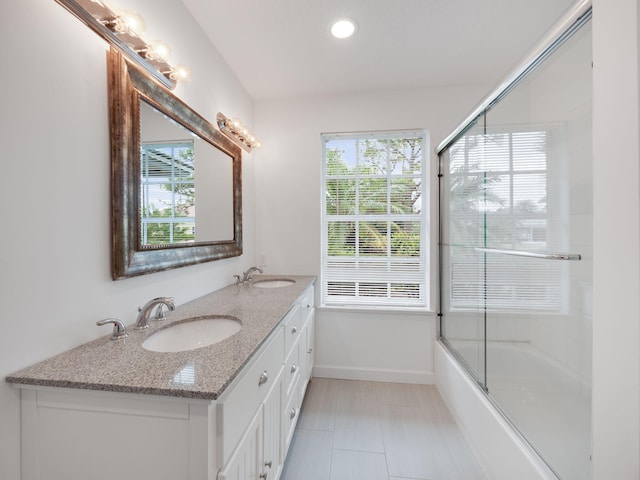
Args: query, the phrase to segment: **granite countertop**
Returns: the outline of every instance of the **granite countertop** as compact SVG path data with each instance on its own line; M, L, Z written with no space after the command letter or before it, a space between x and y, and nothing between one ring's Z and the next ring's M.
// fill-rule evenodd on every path
M125 340L110 341L111 328L104 327L110 334L26 368L6 377L8 383L158 395L202 399L217 399L255 353L289 310L315 280L312 276L283 276L263 275L254 279L285 278L296 280L293 285L280 288L259 288L252 285L231 285L179 306L162 322L150 321L151 328L142 331L127 327L129 335ZM242 329L232 336L216 344L193 350L171 353L152 352L142 348L142 342L159 329L171 323L195 316L212 314L234 316L242 322Z

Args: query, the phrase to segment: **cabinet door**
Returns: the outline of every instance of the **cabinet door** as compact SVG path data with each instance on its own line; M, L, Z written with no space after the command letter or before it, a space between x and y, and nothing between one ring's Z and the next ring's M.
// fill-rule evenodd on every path
M230 459L222 470L218 473L218 480L257 480L263 472L262 470L263 448L263 409L261 407L250 423L248 428Z
M314 340L315 342L315 312L312 311L308 320L307 325L305 331L306 342L305 357L305 368L306 366L305 375L306 379L310 379L312 375L312 370L314 365L315 353L314 348L315 350Z
M282 426L283 450L281 460L284 461L292 439L300 410L299 405L299 383L296 383L295 387L291 392L287 400L287 402L282 412Z
M280 378L263 402L264 428L264 445L263 450L264 454L262 464L262 471L260 472L265 480L277 480L280 476L282 465L281 460L282 440L282 423L280 418L282 406L282 379Z
M308 334L308 330L311 322L307 322L307 323L301 334L299 346L299 367L300 385L303 386L307 383L308 379L308 364L309 356L308 352L310 348L308 342L309 339ZM303 393L306 387L302 387L302 391ZM302 395L301 400L302 402L303 397Z

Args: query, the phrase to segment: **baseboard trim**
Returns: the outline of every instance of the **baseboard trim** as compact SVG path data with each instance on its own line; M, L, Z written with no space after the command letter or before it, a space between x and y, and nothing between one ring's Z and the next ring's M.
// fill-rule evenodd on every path
M316 365L313 368L313 377L338 379L371 381L397 383L428 384L435 384L435 376L433 372L414 371L406 370L378 369L372 369L348 367L330 366Z

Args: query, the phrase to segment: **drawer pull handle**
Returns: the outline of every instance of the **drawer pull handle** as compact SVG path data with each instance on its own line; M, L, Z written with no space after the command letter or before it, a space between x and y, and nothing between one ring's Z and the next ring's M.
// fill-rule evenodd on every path
M291 329L291 333L293 334L297 333L298 329L297 330L297 326L294 325Z
M263 371L259 378L259 380L258 385L260 386L268 382L269 376L267 370Z
M272 461L267 461L266 463L265 461L265 466L269 468L272 468Z
M313 350L312 348L307 351L308 354L312 354Z
M268 473L266 472L261 474L260 473L259 478L262 480L266 480L268 476Z
M297 412L296 408L292 408L290 412L290 419L296 418L295 417L297 413Z
M308 309L311 308L311 304L307 303L309 304L306 305Z
M292 374L296 372L298 368L296 365L297 364L292 364L291 368L291 372Z

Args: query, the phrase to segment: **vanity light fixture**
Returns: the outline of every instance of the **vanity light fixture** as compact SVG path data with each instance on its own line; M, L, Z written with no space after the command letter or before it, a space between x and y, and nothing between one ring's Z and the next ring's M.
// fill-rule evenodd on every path
M357 31L357 24L354 20L347 18L342 18L335 21L331 26L330 31L332 36L338 39L345 39L350 37L354 35Z
M221 132L227 136L247 152L251 152L253 148L259 148L261 145L260 141L242 124L240 120L236 118L232 119L219 112L216 117L218 126Z
M167 44L161 41L147 42L142 38L147 28L143 18L136 12L124 10L117 10L109 6L108 2L104 0L55 0L72 13L84 23L123 53L130 60L151 74L154 79L169 89L173 89L178 81L190 81L190 68L181 65L171 66L168 62L171 55L170 49Z

